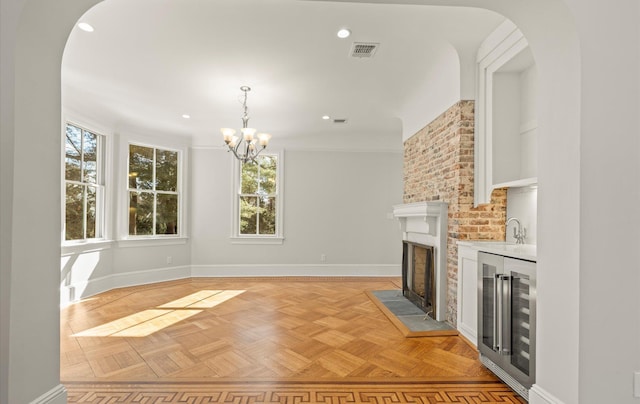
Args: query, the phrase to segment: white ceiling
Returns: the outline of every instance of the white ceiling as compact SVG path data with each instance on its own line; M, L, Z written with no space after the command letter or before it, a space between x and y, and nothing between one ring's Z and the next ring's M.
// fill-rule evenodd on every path
M504 18L486 10L463 8L286 0L105 0L86 13L80 20L91 24L96 30L90 33L74 28L69 38L63 60L63 105L69 116L99 124L111 131L138 131L193 137L195 143L221 144L219 127L241 127L240 85L252 87L248 99L250 126L272 133L274 139L317 142L318 138L355 136L364 139L387 138L401 145L403 109L420 99L416 94L435 87L428 81L439 80L433 65L447 49L477 49L480 43ZM348 56L353 42L375 42L381 44L373 58L361 59ZM348 27L353 33L348 39L338 39L336 33L340 27ZM349 123L341 125L320 119L325 114L335 118L347 118ZM422 94L423 97L439 97L439 94Z

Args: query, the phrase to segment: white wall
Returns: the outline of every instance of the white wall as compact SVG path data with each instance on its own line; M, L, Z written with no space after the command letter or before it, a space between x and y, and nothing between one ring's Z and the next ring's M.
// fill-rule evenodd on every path
M526 187L512 187L507 190L507 218L515 217L519 220L521 224L526 230L526 235L525 244L537 244L537 186L528 186ZM506 230L506 241L511 242L517 242L513 236L513 227L517 225L513 222Z
M2 288L1 307L0 403L26 403L45 395L41 402L66 403L66 395L59 381L59 271L61 226L60 209L61 205L60 194L61 133L60 68L62 51L68 34L79 16L92 2L70 1L63 6L45 1L13 1L1 0L0 46L2 102L0 106L1 116L2 161L1 190L2 198L0 231L2 235L0 281ZM33 178L38 180L34 187Z
M60 271L60 305L65 306L69 303L90 295L103 288L93 289L90 283L95 280L110 277L113 272L113 254L111 248L111 243L102 243L93 247L85 246L81 248L68 248L62 253Z
M519 172L521 157L519 152L521 147L519 134L520 122L520 106L519 101L521 97L519 73L498 73L493 74L493 127L492 133L493 159L492 163L493 169L493 184L503 183L521 178Z
M580 336L579 340L580 368L579 379L580 403L639 403L640 398L632 398L632 372L640 370L640 322L636 321L640 314L640 308L631 297L638 295L640 251L640 173L638 109L639 59L638 31L639 25L638 1L620 0L612 4L568 0L581 40L582 83L580 152L581 156L580 189ZM612 334L606 330L617 330Z
M14 63L4 63L0 65L0 116L0 402L7 402L9 395L9 374L11 370L8 364L10 359L11 321L11 285L13 237L12 218L13 214L14 140L14 105L13 98L15 93L14 74ZM24 2L9 2L1 1L0 6L0 61L15 61L14 50L17 35L18 17Z
M425 70L425 80L421 83L416 83L412 96L408 98L406 103L398 113L402 121L402 139L405 141L461 99L460 77L461 61L456 49L449 43L440 48L440 53L433 52L432 59L437 62L429 70ZM439 95L434 97L434 93Z
M73 302L115 288L184 278L191 276L190 259L190 243L185 239L172 241L157 240L141 242L111 241L75 247L64 247L61 257L60 274L60 306L64 307Z
M537 164L538 160L537 151L537 142L538 108L537 103L538 97L537 90L538 86L537 73L537 69L534 64L520 74L521 101L520 104L520 127L519 131L520 135L521 154L520 173L521 178L529 178L537 176Z
M231 155L223 150L214 148L194 148L193 153L193 189L191 209L194 220L192 224L192 253L191 260L195 274L217 276L236 275L341 275L348 276L371 275L400 275L401 237L398 222L387 217L393 204L402 203L402 154L398 152L360 152L288 150L284 152L284 242L280 245L257 245L233 244L231 240ZM321 261L321 254L326 255L326 262Z

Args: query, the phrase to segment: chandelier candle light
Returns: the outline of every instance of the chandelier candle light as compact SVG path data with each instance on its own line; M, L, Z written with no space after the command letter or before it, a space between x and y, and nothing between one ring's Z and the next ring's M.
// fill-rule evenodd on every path
M247 93L252 90L247 86L243 86L239 89L244 92L243 106L244 110L242 118L242 127L241 129L242 139L235 135L236 130L231 128L221 128L224 140L228 148L235 156L239 160L243 163L251 161L255 162L257 157L266 147L272 135L265 133L259 133L256 135L257 130L254 128L248 128L248 122L249 120L247 102ZM257 144L259 144L259 149Z

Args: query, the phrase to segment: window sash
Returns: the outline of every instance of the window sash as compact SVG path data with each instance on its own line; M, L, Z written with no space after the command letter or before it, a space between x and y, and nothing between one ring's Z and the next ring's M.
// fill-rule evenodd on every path
M104 238L104 213L105 209L104 200L104 147L105 143L104 136L67 121L65 126L64 163L64 182L65 186L64 195L64 242L74 242ZM68 171L69 160L68 145L75 142L69 138L68 132L70 127L79 131L79 150L77 147L78 173L79 179L68 179L69 169ZM81 212L70 211L70 204L68 192L70 186L80 187L82 189ZM74 212L76 216L81 216L81 236L69 238L70 230L70 220ZM90 231L88 219L89 206L88 192L90 188L95 189L93 204L94 213ZM94 159L87 159L87 148L85 144L90 136L95 139ZM93 175L89 175L89 171L93 172ZM92 229L94 234L89 234ZM88 170L89 165L92 169Z
M233 227L232 238L251 240L264 240L275 239L282 240L282 204L281 195L283 164L282 152L278 153L266 153L258 158L267 156L275 159L275 187L270 187L273 192L266 193L262 192L260 185L262 183L260 172L250 175L251 179L257 181L256 186L243 184L243 165L234 159L234 167L235 179L233 183L234 190L233 205L234 203ZM257 213L251 216L252 221L251 226L251 232L243 232L243 214L242 203L248 198L254 198L261 201L255 203ZM272 221L268 223L267 228L273 226L273 232L263 233L264 227L264 222L260 219L269 214L263 214L259 208L266 209L263 204L263 198L270 200L272 208L275 212ZM243 189L255 189L256 192L242 192Z
M278 202L276 194L267 195L245 194L241 194L238 200L239 206L239 211L238 222L239 234L242 236L276 236L278 233L278 222L277 218L278 212ZM250 225L255 228L255 232L243 232L242 219L242 205L242 201L250 198L255 198L256 203L252 205L256 208L255 214L251 216L252 219ZM269 215L261 213L263 209L269 210L269 207L264 207L265 199L271 200L271 205L275 211L275 215L273 215L273 223L269 223L268 227L273 226L273 232L262 232L263 227L262 225L264 222L262 218Z
M127 237L179 237L183 226L181 213L182 205L180 187L181 180L180 176L181 168L181 152L177 150L142 145L133 143L129 143L127 165L127 200L128 210ZM151 169L151 180L147 187L132 187L131 157L132 147L150 149L152 154ZM158 190L158 179L157 175L158 161L158 152L165 153L176 153L175 170L174 178L170 178L169 183L173 185L176 191L168 190ZM138 206L132 206L132 198L133 194L147 194L151 195L151 211L147 213L150 217L151 223L149 227L150 231L142 234L138 234L138 230L137 212ZM159 201L164 196L175 196L175 209L171 213L171 218L175 219L171 226L158 220L158 207ZM160 231L162 226L169 228L174 228L174 232L164 233ZM135 185L140 185L136 181Z

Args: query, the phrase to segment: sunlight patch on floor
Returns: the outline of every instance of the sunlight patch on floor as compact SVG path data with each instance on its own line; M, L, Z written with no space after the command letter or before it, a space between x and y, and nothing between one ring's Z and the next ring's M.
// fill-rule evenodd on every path
M73 335L75 337L145 337L188 318L200 313L205 309L212 308L245 292L244 290L202 290L162 305L154 309L144 310L122 318L100 325Z
M244 290L224 290L220 291L214 291L217 293L211 294L188 306L188 308L194 308L201 309L212 308L241 294L245 292Z
M115 333L108 335L114 337L145 337L163 329L202 312L202 310L164 310L166 313L162 315Z

